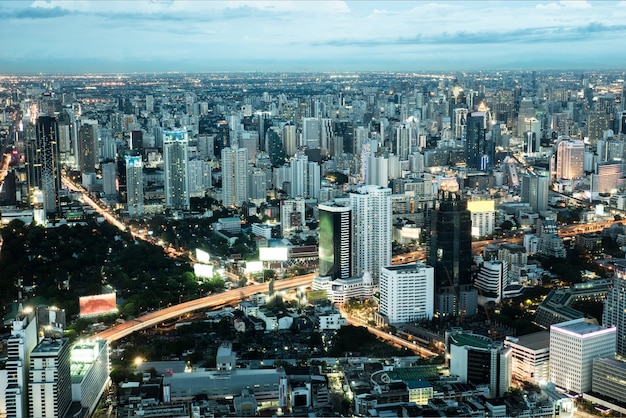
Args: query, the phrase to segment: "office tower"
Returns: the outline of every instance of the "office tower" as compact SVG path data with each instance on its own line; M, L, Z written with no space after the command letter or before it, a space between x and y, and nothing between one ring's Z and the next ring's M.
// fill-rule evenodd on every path
M7 417L21 418L25 418L29 416L28 409L28 384L31 352L36 347L38 340L38 333L36 317L34 312L28 313L20 313L17 318L13 320L11 334L6 343L7 351L7 358L5 370L0 370L0 391L5 395L5 406L4 411L0 410L0 413L4 412ZM5 371L5 377L1 373Z
M512 380L519 382L530 382L544 386L549 380L550 335L549 331L539 331L539 332L528 334L518 337L507 336L504 344L512 348Z
M152 95L146 95L145 100L145 108L147 112L152 113L154 112L154 96Z
M251 201L259 205L265 202L267 198L267 176L264 170L257 168L253 168L250 172L248 178L248 196Z
M116 166L115 162L109 162L101 164L102 173L103 191L104 195L108 198L114 197L117 195L116 182Z
M392 222L391 189L377 186L361 186L356 193L350 193L350 205L352 210L353 236L353 248L352 255L354 276L360 276L368 272L376 285L380 276L380 269L384 266L391 265L392 239Z
M59 150L59 160L62 165L74 165L73 155L72 150L72 146L71 127L67 121L63 123L58 123L57 137L57 141Z
M476 111L468 114L467 120L465 148L466 154L466 164L469 169L480 170L486 170L493 167L495 156L495 147L492 140L487 138L487 115L486 111Z
M617 331L616 344L616 353L621 356L626 356L626 259L620 259L615 261L613 268L614 270L614 275L612 279L612 286L609 286L608 292L604 304L602 324L608 327L616 327Z
M493 260L491 261L485 261L480 265L479 270L474 283L474 286L478 289L481 296L481 304L485 304L489 301L494 301L499 304L502 300L504 290L509 283L508 266L503 260Z
M302 119L302 137L303 145L310 149L319 149L320 147L321 124L319 119L315 117L313 118L308 117Z
M471 283L471 267L472 263L471 240L471 214L467 207L467 203L457 192L445 191L439 191L438 206L431 212L431 237L428 264L435 268L436 311L441 315L462 315L467 314L474 308L470 300L464 301L464 292Z
M453 124L454 140L465 140L466 136L466 126L467 122L468 110L464 108L455 108L453 111Z
M620 162L605 162L603 163L598 163L596 167L596 173L591 174L591 186L590 190L592 197L596 197L599 194L609 193L610 194L614 194L623 186L623 179L624 165Z
M143 131L141 130L133 130L130 134L129 144L129 148L139 154L143 154Z
M550 380L558 387L571 392L578 393L588 392L591 388L593 360L602 357L614 357L616 347L616 327L604 327L589 321L585 318L579 318L550 326Z
M295 199L283 200L280 207L280 216L282 235L283 237L287 237L293 232L299 229L303 229L305 226L305 200L301 197L296 197Z
M319 272L320 276L329 276L335 279L347 279L353 277L351 257L353 233L352 230L352 212L350 207L329 204L319 204Z
M396 140L394 149L396 154L402 162L406 160L411 152L412 131L408 123L401 123L396 127L395 132L395 136Z
M29 402L30 417L63 418L72 401L72 393L70 367L70 353L69 340L65 338L54 339L45 337L32 351L30 357Z
M598 163L604 162L621 161L624 156L625 146L625 142L622 140L616 140L613 136L609 136L598 141L597 148Z
M197 143L198 150L199 156L206 159L211 160L215 158L214 149L214 144L216 135L206 134L202 134L198 136Z
M231 147L222 149L221 157L222 179L222 204L226 207L239 207L248 200L248 150L245 148Z
M126 193L127 209L130 216L139 216L144 214L143 172L143 163L140 156L125 156L125 165Z
M335 136L334 136L332 120L328 118L321 118L320 121L320 143L321 155L325 157L332 155L335 155L330 153L333 149Z
M286 157L292 157L296 154L297 148L297 142L296 127L293 123L284 124L282 136L282 141L285 151Z
M610 119L610 114L605 110L597 110L593 111L590 111L587 118L587 134L588 140L590 145L593 146L597 145L598 140L602 139L605 131L612 128L612 125Z
M188 171L188 142L187 131L181 130L175 131L163 131L163 138L164 169L165 183L165 205L167 209L190 210L190 201Z
M472 236L477 238L492 234L495 226L495 202L492 200L472 200L467 202L467 207L471 214L472 228Z
M37 188L43 193L43 209L46 214L55 212L60 208L59 193L61 186L60 158L57 138L58 126L56 118L48 116L40 116L37 120L35 127L35 134L33 139L27 143L28 181L32 200L34 189Z
M535 212L539 213L548 209L548 199L549 179L548 177L539 175L533 172L529 172L522 176L521 189L521 201L530 204L531 209Z
M453 331L446 334L449 346L450 374L459 376L462 383L470 383L476 385L488 385L490 398L503 396L511 386L512 349L504 345L500 342L496 342L484 336L464 333L463 331Z
M304 155L298 155L290 160L291 178L289 179L291 187L290 196L293 198L300 196L307 198L312 197L309 188L310 183L309 178L309 164L308 157Z
M78 342L72 347L70 355L72 383L72 400L80 403L83 409L91 415L97 406L100 399L109 381L109 346L107 340L88 340Z
M308 197L312 199L317 199L319 196L319 192L321 185L321 170L320 165L316 162L312 161L308 162L307 169L307 183Z
M434 292L434 269L430 266L419 263L382 267L380 275L380 303L379 312L389 324L413 322L432 318L434 311L434 300L432 296Z
M364 182L369 185L374 185L382 187L387 187L389 183L389 166L390 162L389 158L385 158L384 156L378 156L373 152L364 154L363 174Z
M584 155L584 145L583 141L566 138L558 141L555 146L555 151L551 160L551 170L553 178L557 180L575 180L583 177L584 173L583 167Z
M108 128L100 128L98 131L100 148L99 153L101 160L114 160L117 155L117 146L113 137L112 130Z
M97 121L91 120L82 120L82 125L79 129L78 134L78 151L79 157L78 159L80 171L84 173L96 173L96 166L99 162L98 149L98 125Z
M626 360L610 357L604 358L596 358L593 362L593 367L592 386L591 390L593 394L600 395L601 399L614 405L623 400L626 393ZM623 412L623 403L621 407Z

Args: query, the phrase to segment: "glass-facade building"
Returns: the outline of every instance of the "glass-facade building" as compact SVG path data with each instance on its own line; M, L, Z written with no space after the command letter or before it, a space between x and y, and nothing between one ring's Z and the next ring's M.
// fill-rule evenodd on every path
M335 279L341 278L346 279L352 277L351 252L352 241L351 212L350 207L335 206L328 204L319 204L319 270L320 276L329 276Z

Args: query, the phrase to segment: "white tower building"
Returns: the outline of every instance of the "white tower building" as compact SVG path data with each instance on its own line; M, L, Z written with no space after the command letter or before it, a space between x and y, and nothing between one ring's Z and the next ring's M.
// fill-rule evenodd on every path
M29 403L31 417L63 418L71 403L72 399L70 364L70 352L69 343L67 338L54 339L46 338L39 343L31 353L30 360Z
M593 360L600 357L611 357L615 355L616 341L616 327L606 328L591 322L587 322L584 317L550 326L550 379L556 386L571 392L582 393L591 390Z
M280 218L283 238L287 236L293 231L297 229L303 229L305 225L305 200L301 197L295 197L297 198L282 201L280 208Z
M604 303L603 318L602 323L606 326L616 327L617 338L616 339L616 353L621 356L626 356L626 259L620 259L615 262L614 267L613 285L609 289Z
M232 147L234 148L226 148L222 149L221 159L222 173L222 194L223 192L222 204L226 207L240 207L244 202L248 200L248 150L245 148Z
M368 271L377 285L381 267L391 265L392 233L391 189L377 186L363 186L355 193L350 193L350 205L352 209L353 217L352 221L353 225L353 274L358 277Z
M379 313L385 317L387 322L392 324L410 322L422 319L431 319L434 309L434 271L433 267L419 263L382 267L380 275L380 304Z

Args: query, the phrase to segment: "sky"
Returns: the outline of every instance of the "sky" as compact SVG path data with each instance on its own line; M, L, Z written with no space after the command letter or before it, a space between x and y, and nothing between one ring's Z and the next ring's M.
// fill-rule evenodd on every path
M262 71L464 71L510 69L626 69L626 1L479 1L273 1L134 0L24 1L1 0L0 8L0 73L86 73Z

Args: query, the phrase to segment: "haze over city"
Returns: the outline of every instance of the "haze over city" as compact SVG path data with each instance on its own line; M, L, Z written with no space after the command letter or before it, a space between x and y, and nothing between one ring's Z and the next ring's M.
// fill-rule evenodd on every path
M626 2L584 1L539 2L535 1L512 2L334 1L156 1L3 1L0 5L0 13L3 17L2 32L6 41L0 53L0 72L21 73L261 71L385 71L527 69L577 69L618 68L626 63L623 55L619 54L620 42L626 31Z

